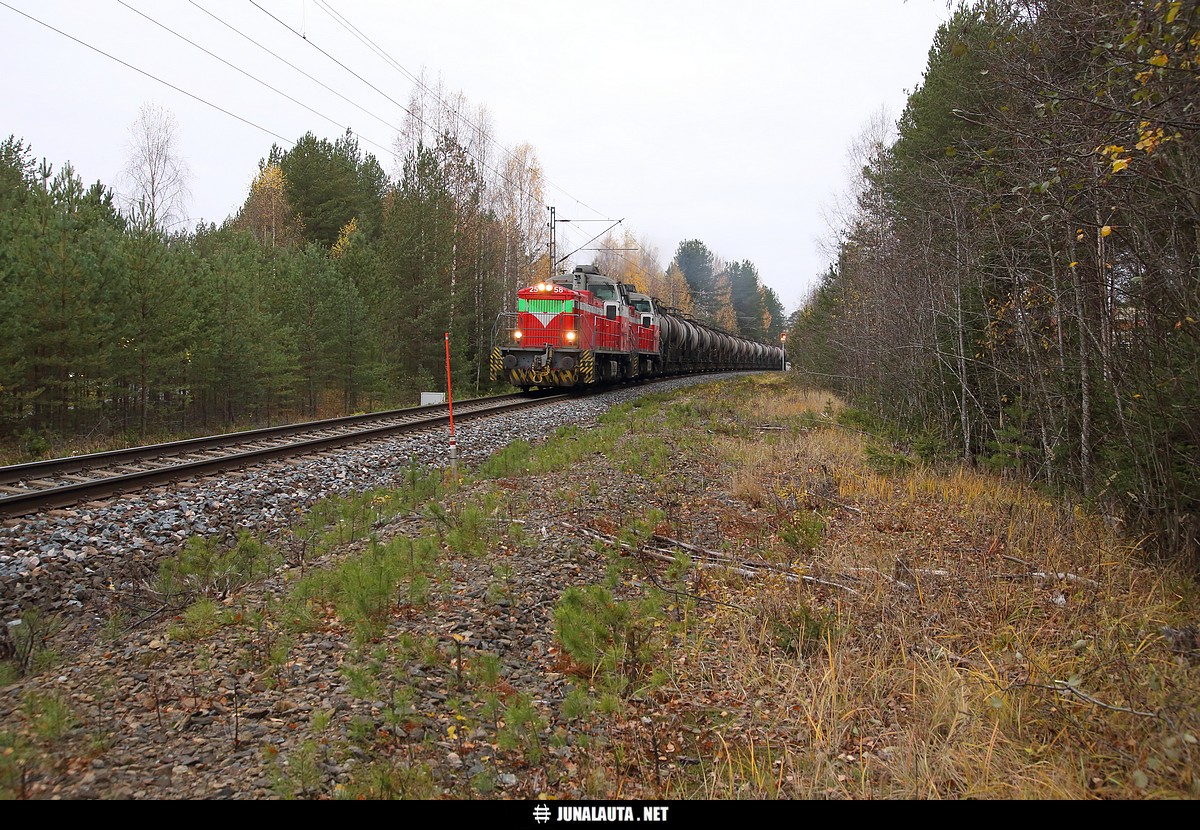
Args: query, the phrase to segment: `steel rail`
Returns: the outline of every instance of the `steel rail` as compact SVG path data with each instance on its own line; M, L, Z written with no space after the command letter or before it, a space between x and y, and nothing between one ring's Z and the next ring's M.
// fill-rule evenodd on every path
M140 489L149 486L246 466L274 459L312 453L396 434L419 431L447 424L449 419L448 407L439 407L447 410L445 414L426 412L424 416L387 424L242 451L213 458L169 464L162 467L107 476L93 480L0 496L0 517L14 517ZM511 395L465 402L455 407L456 420L467 420L541 405L571 397L568 392L543 396ZM264 433L276 433L272 437L279 437L277 430L289 430L293 433L328 430L330 421L324 421L239 433L160 445L158 454L141 456L163 459L163 448L186 448L185 452L196 452L196 443L225 438L224 447L234 447L265 438ZM99 454L114 458L125 452L149 451L150 447ZM373 416L349 416L360 423L380 419L380 414ZM398 412L421 416L422 407ZM136 455L128 455L123 460L138 460ZM346 426L346 419L330 419ZM82 467L85 471L96 467Z
M436 404L428 406L408 408L283 425L89 454L59 458L0 467L0 485L4 485L73 473L84 472L104 467L174 455L198 452L303 433L392 419L420 417L429 414L448 411L448 404ZM462 401L456 408L460 410L477 402L502 402L507 400L528 399L530 392Z

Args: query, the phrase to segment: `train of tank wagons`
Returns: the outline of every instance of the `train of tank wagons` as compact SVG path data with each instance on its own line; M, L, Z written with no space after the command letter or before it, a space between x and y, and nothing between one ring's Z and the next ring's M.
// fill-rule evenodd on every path
M784 365L783 349L724 332L663 307L655 298L633 291L632 287L600 273L595 266L582 266L546 282L518 290L518 311L503 313L497 318L489 364L492 381L504 380L523 390L535 388L575 388L686 373L781 369Z

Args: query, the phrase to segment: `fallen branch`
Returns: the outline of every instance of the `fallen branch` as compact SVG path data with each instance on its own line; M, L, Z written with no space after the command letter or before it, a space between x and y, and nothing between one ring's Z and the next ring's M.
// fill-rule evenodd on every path
M768 563L750 564L743 560L735 559L724 554L654 533L652 539L699 555L709 561L699 560L690 556L691 564L697 567L719 567L745 577L760 577L765 572L774 573L790 582L804 582L836 588L858 595L857 590L832 580L811 576L806 573L796 573ZM636 548L611 536L589 528L581 528L567 523L566 526L594 539L643 557L673 563L674 557L658 548Z
M657 541L695 553L711 561L692 562L700 567L725 567L739 574L751 577L760 576L763 571L775 573L789 581L798 581L838 588L857 595L859 592L853 588L839 583L805 574L800 574L766 563L748 563L743 560L737 560L724 554L654 533L651 538Z
M585 527L567 526L589 537L629 552L634 555L674 564L676 558L667 551L656 549L636 548L611 536ZM748 577L758 576L759 572L750 568L738 568L732 559L717 555L721 562L705 562L692 560L692 564L698 567L722 567ZM796 576L788 572L783 572L784 576Z
M1142 711L1107 703L1081 691L1065 681L1055 680L1049 685L1040 683L1024 682L1014 683L1007 686L997 686L1002 693L1006 693L1015 688L1036 688L1048 690L1063 695L1070 695L1088 703L1106 709L1161 720L1171 724L1171 719L1160 713Z
M722 554L678 540L658 534L653 534L651 538L660 542L687 550L703 554L715 558L728 558Z
M914 644L909 646L910 653L917 653L932 659L944 659L959 667L971 669L976 668L969 660L936 643L929 643L925 644Z
M173 612L181 609L168 605L163 605L156 610L126 626L121 632L121 636L130 632L156 617L169 610Z
M1099 583L1089 578L1066 572L1043 572L1032 571L1023 573L1006 573L990 574L989 577L995 579L1007 579L1011 580L1032 578L1042 581L1050 579L1070 582L1083 583L1095 587L1099 587Z
M1069 693L1087 702L1109 710L1123 712L1140 716L1161 719L1165 719L1160 713L1146 712L1107 703L1097 699L1085 693L1065 682L1056 680L1050 688L1060 693Z
M798 579L810 583L824 585L830 587L834 587L855 595L860 593L855 589L840 583L815 577L808 575L800 575Z
M860 572L871 573L881 577L901 588L912 591L914 587L908 583L898 579L891 575L871 567L854 567L845 569L852 572Z
M794 576L794 572L789 568L765 562L752 563L726 555L722 553L656 534L650 538L668 545L695 553L707 560L717 562L728 563L733 566L751 568L756 572L766 570ZM660 548L655 548L661 552L666 553L671 552Z
M747 614L752 612L748 609L739 605L725 601L719 600L670 587L665 586L658 582L652 574L647 574L647 578L657 588L665 593L673 595L676 597L687 597L699 601L731 608Z
M846 504L825 496L806 490L805 493L810 497L822 500L837 507L862 515L863 511L862 509Z

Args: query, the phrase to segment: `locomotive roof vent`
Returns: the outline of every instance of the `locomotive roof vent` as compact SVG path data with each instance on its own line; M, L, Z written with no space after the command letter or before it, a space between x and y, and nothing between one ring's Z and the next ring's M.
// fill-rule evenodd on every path
M598 267L594 265L577 265L574 269L574 273L579 273L593 275L601 275Z

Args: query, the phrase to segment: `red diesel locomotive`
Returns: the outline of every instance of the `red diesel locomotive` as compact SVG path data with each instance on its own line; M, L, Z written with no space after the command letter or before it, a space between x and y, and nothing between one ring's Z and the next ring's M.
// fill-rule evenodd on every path
M498 315L489 367L493 381L503 379L520 388L572 387L682 373L740 370L766 370L782 368L783 350L731 334L663 309L656 299L631 291L631 287L599 272L595 266L577 266L572 273L518 291L518 312Z

